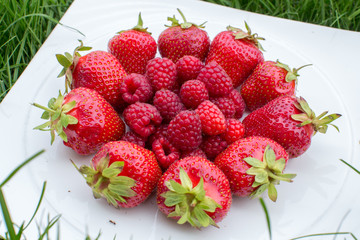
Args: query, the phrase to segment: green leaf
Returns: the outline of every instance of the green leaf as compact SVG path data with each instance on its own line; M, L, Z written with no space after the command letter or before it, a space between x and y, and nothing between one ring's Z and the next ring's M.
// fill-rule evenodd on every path
M182 194L190 192L185 187L173 180L170 180L169 183L169 188L170 190L175 192L179 194Z
M181 185L182 185L187 189L190 191L193 187L193 184L191 180L188 175L183 168L180 168L179 179L180 177Z
M100 172L101 172L105 169L108 168L110 159L109 154L108 152L106 155L106 156L101 159L96 166L96 170Z
M67 115L62 113L60 119L61 125L65 128L67 127L69 123L69 119Z
M65 142L69 141L68 140L67 135L65 134L66 133L62 131L62 132L57 135Z
M65 56L60 54L56 54L56 57L59 63L65 68L69 68L72 64L71 60L70 62L69 59Z
M274 185L275 184L270 183L268 187L268 195L270 199L274 202L276 202L277 198L277 191Z
M285 168L286 162L284 158L281 158L277 160L276 159L274 167L272 169L277 173L282 173Z
M271 145L267 145L264 152L264 157L263 162L267 163L268 166L271 170L274 167L276 159L276 156L274 150L269 146Z
M46 130L46 128L47 128L52 124L50 123L52 122L48 121L44 123L33 128L33 129L40 130ZM49 130L48 128L47 130Z
M73 116L69 115L67 115L68 117L68 123L71 124L77 124L78 123L78 119Z
M129 177L125 176L115 176L117 177L113 177L110 179L110 183L113 184L118 185L122 185L131 186L131 187L135 186L136 182L135 180Z
M103 176L107 178L111 178L117 176L121 171L119 169L111 168L105 168L102 173Z
M137 195L135 191L130 188L129 186L114 184L109 184L108 187L109 190L115 194L124 197L130 197L135 196Z
M44 111L41 117L41 119L45 119L46 120L50 119L50 113L48 111Z
M205 189L204 188L204 181L202 177L201 178L199 182L195 188L194 187L192 191L191 191L196 197L196 199L200 201L204 200L206 193Z
M71 110L76 106L76 101L74 100L72 101L67 103L62 106L62 112L67 113Z
M211 219L201 208L197 207L196 206L193 210L195 218L197 219L201 226L205 227L209 226L211 222L210 219Z
M165 205L169 207L174 206L178 204L186 201L186 196L182 194L178 194L174 192L168 191L162 195L165 199Z
M261 171L257 174L255 176L255 182L262 183L267 183L269 181L269 177L267 171L263 170Z
M253 167L260 168L264 168L266 167L266 163L265 163L260 160L256 158L251 157L247 157L247 158L242 159L251 166Z

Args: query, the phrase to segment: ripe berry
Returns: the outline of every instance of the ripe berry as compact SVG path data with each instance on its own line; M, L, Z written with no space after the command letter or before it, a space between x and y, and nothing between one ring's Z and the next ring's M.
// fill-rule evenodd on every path
M200 148L196 148L196 149L189 151L183 151L181 154L181 158L190 157L196 157L207 158L207 157L204 151Z
M189 151L195 149L200 145L202 140L201 123L200 119L196 112L191 110L184 110L179 113L174 119L172 119L168 126L167 130L167 134L170 141L179 149L185 151Z
M160 166L163 170L165 170L174 162L180 159L180 152L167 138L161 137L160 138L155 140L152 145L152 151L153 151Z
M152 144L155 140L160 138L162 137L167 138L167 130L168 124L162 123L161 125L156 127L155 131L149 136L147 142L149 150L150 149L152 148Z
M146 67L146 76L147 78L150 82L155 92L161 89L170 89L170 90L174 87L176 80L176 66L170 59L166 58L159 58L159 57L153 59L149 61Z
M127 75L124 79L122 84L120 88L120 93L122 96L123 100L129 104L131 104L137 102L147 102L151 99L153 95L153 91L150 82L143 75L135 73L134 73Z
M237 119L236 119L231 118L226 120L227 122L227 127L225 132L221 135L223 139L225 139L229 145L230 144L240 139L244 136L245 132L245 128L241 121Z
M240 93L237 89L233 89L228 96L230 98L231 98L234 103L236 112L234 117L238 119L242 117L244 112L245 112L246 106L246 105Z
M224 115L220 110L215 104L208 100L207 100L203 102L197 107L196 112L199 116L201 121L201 125L203 133L209 135L217 135L222 133L225 132L226 128L226 119Z
M198 58L193 56L187 55L181 58L176 62L177 76L178 82L182 84L186 81L194 79L196 79L201 70L204 66L204 63Z
M232 118L235 116L236 110L234 102L228 97L217 97L219 98L214 98L210 100L222 111L222 112L226 118Z
M208 91L206 88L204 83L198 80L189 80L184 83L181 87L180 92L180 96L181 100L187 108L189 108L196 109L199 104L204 101L209 99Z
M123 141L125 141L136 144L142 147L145 147L146 139L141 136L130 130L131 131L126 132L122 138L120 139Z
M205 65L205 66L200 72L197 78L199 80L205 83L206 87L209 92L209 95L213 97L226 96L230 93L233 88L232 81L225 71L217 62L213 61Z
M158 110L153 105L145 103L136 102L136 103L130 105L124 110L123 115L124 119L126 123L130 128L132 130L136 133L145 138L147 137L155 131L155 127L161 124L162 118Z
M213 136L207 136L204 138L202 143L200 147L204 152L209 160L214 160L216 156L220 154L223 150L225 150L228 145L228 143L219 135L215 135Z
M166 89L162 89L158 91L155 94L153 101L154 106L157 108L161 115L163 119L164 120L168 122L176 116L180 111L185 110L185 107L181 101L178 95L171 91Z

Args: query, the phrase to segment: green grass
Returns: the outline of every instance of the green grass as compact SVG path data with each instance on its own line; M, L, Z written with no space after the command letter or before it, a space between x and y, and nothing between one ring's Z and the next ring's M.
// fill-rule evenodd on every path
M0 41L0 103L19 77L27 65L50 33L57 22L62 16L73 0L1 0L0 3ZM246 0L206 0L209 2L254 12L264 14L332 27L356 31L360 31L360 0L344 0L340 1L334 0L254 0L250 1Z

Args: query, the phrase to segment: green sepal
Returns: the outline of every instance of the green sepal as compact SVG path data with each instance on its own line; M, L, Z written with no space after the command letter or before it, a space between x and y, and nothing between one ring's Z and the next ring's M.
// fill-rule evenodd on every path
M248 163L251 167L245 172L249 175L254 175L254 181L252 185L255 189L250 195L252 198L261 196L262 193L267 189L269 197L272 201L276 201L277 197L277 192L274 185L278 185L281 181L292 182L292 180L297 174L284 174L282 173L285 168L286 162L284 158L277 159L274 150L268 144L264 150L262 161L252 157L244 158L244 161ZM261 162L262 164L258 163Z
M167 27L174 27L179 26L183 29L187 29L191 27L191 26L195 26L199 28L205 28L205 26L206 22L203 23L199 25L192 23L187 21L184 15L180 9L178 7L177 10L180 14L184 22L182 23L180 23L178 19L177 20L174 14L173 17L167 17L167 20L171 22L171 25L164 25Z
M173 180L168 180L165 184L169 190L160 195L165 199L164 204L169 207L174 207L174 211L168 214L168 217L179 218L177 222L179 224L183 224L187 222L192 226L196 228L205 227L212 225L217 227L216 223L213 220L206 212L215 212L217 208L221 208L221 205L216 202L215 200L208 196L206 196L206 192L204 188L204 181L202 177L198 184L194 187L190 178L184 169L180 167L179 175L180 183Z
M298 73L299 70L305 67L313 65L311 64L304 65L298 68L293 68L291 71L291 68L287 65L283 63L282 63L278 60L277 60L275 65L284 69L288 72L285 78L285 81L288 82L295 81L296 83L298 82L298 78L300 75Z
M59 94L57 98L51 98L48 103L48 107L45 107L34 102L32 105L41 109L44 111L41 116L42 119L49 120L44 123L33 128L42 131L51 131L51 145L54 141L55 137L55 132L65 143L68 140L64 130L66 128L70 125L78 124L78 120L73 116L66 114L70 111L75 108L77 102L73 101L63 105L64 97L59 90Z
M105 198L109 203L115 207L119 206L118 202L127 203L126 198L136 196L137 193L132 189L136 184L135 180L127 176L120 175L124 166L124 161L118 161L114 162L109 165L110 161L110 157L108 153L106 156L100 159L96 166L89 166L83 165L79 168L72 162L75 167L78 171L84 178L87 184L92 188L93 194L95 198Z
M295 114L291 115L291 118L296 121L299 121L298 127L301 127L306 125L311 124L315 134L318 132L322 133L326 133L329 125L333 126L339 132L339 128L335 125L331 123L343 115L339 114L336 113L327 115L329 111L326 111L322 113L318 116L316 116L315 112L312 110L305 99L301 97L297 97L294 106L303 113L298 114Z
M254 43L259 50L264 51L265 51L261 44L260 44L259 40L264 40L266 39L257 35L259 34L255 33L252 33L251 29L245 20L244 24L247 32L243 31L242 29L231 26L227 26L227 30L233 32L234 38L237 40L241 39L245 39L249 41Z
M130 29L124 30L120 30L122 31L117 32L117 34L121 34L122 33L130 30L134 30L147 33L151 35L151 32L149 32L147 27L145 28L143 25L143 21L141 16L141 12L139 12L137 25Z

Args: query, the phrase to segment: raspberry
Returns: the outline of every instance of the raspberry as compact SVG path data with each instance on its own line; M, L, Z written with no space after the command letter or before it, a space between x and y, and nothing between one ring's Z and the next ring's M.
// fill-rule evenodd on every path
M175 84L177 72L176 71L176 66L170 59L166 58L161 58L157 57L149 61L146 67L146 76L148 80L149 80L155 92L161 89L169 89L171 90Z
M222 112L226 118L233 118L235 115L236 111L234 102L228 97L217 97L219 98L214 98L210 100L222 111Z
M121 140L133 143L138 145L142 147L145 147L146 141L146 139L144 138L132 131L129 131L124 134L124 135L121 139Z
M228 144L220 135L216 135L212 136L206 136L203 141L200 147L205 153L208 159L210 160L214 160L216 157L218 155L224 150L227 148Z
M240 139L244 136L245 132L245 128L241 121L237 119L234 119L230 118L228 119L227 120L227 128L225 132L221 135L223 139L225 139L226 140L228 144L230 144Z
M131 104L137 102L147 102L151 99L153 95L153 91L150 82L143 75L135 73L132 73L128 75L123 79L123 82L120 88L120 93L122 96L123 100L127 103Z
M195 111L199 115L201 122L202 130L204 134L211 135L217 135L222 133L225 132L226 128L226 119L224 115L221 111L215 104L208 100L206 100L200 104Z
M201 123L200 119L196 112L191 110L184 110L179 113L176 117L172 119L168 126L167 133L169 139L174 145L176 147L180 150L185 151L189 151L195 149L200 145L202 140Z
M150 104L146 103L137 102L130 105L124 110L123 115L125 122L129 126L131 130L143 137L146 138L155 131L155 127L160 125L162 121L162 117L156 107Z
M201 70L204 66L203 62L198 58L193 56L187 55L185 55L176 62L177 75L177 79L180 84L184 83L184 82L189 80L196 79Z
M160 138L155 140L152 145L152 149L159 164L164 171L174 162L180 159L180 151L171 144L169 140L163 137Z
M196 109L199 104L204 101L209 99L208 91L207 90L204 83L198 80L189 80L184 83L181 87L180 92L180 96L181 100L187 108L189 108Z
M165 89L163 89L156 92L153 101L154 106L157 108L161 115L163 119L164 120L168 122L176 116L180 111L185 110L185 107L181 101L179 96L173 92L169 90Z
M149 145L149 149L153 148L152 147L153 142L161 137L167 138L167 132L168 124L166 124L162 123L160 126L156 127L156 129L153 134L151 134L148 138L147 144Z
M217 62L213 61L205 65L205 66L200 72L197 78L199 80L205 83L205 85L208 91L210 96L215 97L223 96L227 96L231 91L233 89L232 80L227 74L223 68L217 63Z
M181 158L190 157L198 157L207 158L207 157L204 151L199 148L196 148L196 149L189 151L183 151L181 154Z
M230 93L228 97L234 102L236 112L235 113L234 117L238 119L242 117L243 113L245 112L246 106L246 105L239 91L235 89L233 89Z

